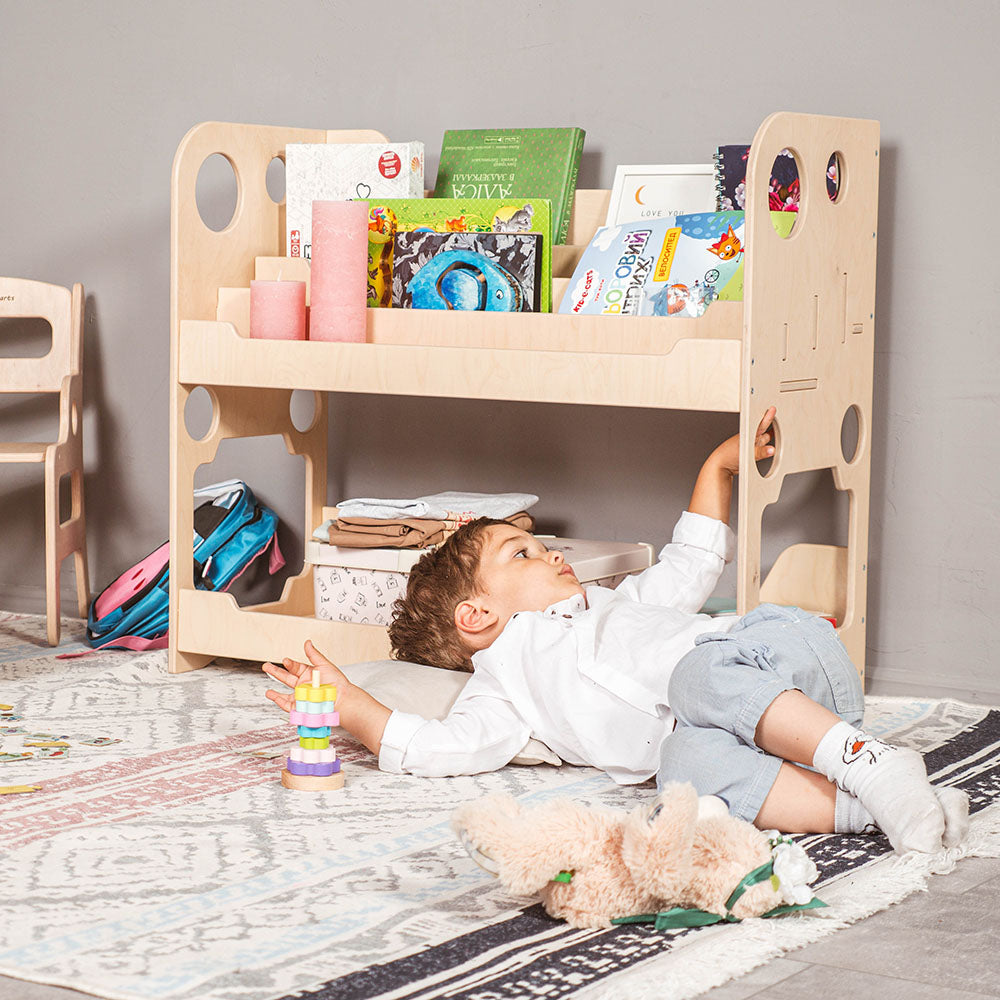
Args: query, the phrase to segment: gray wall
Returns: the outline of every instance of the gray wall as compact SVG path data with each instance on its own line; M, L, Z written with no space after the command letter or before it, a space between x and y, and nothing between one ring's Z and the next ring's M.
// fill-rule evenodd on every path
M2 0L0 4L0 273L66 284L82 281L86 289L87 494L92 580L102 586L167 536L169 171L175 147L190 125L210 119L311 127L377 127L392 138L424 140L431 182L444 127L581 124L588 132L580 186L609 186L617 162L705 162L719 142L748 141L764 115L781 109L877 118L883 123L870 574L869 677L884 688L1000 696L996 657L1000 589L994 569L998 530L996 274L992 216L975 209L990 198L1000 154L994 119L999 8L994 2L893 5L868 2L685 5L561 2L374 4L300 0L294 4L112 0L92 5ZM352 396L333 400L330 500L350 495L410 495L447 488L537 491L540 528L581 536L665 541L705 454L736 427L735 416ZM4 466L0 478L0 607L41 608L42 570L39 470ZM200 482L241 474L285 517L284 546L301 562L299 468L275 440L227 446ZM790 484L766 522L768 553L787 540L844 541L847 509L824 472ZM30 437L54 426L54 411L0 395L5 437ZM209 176L206 198L226 200Z

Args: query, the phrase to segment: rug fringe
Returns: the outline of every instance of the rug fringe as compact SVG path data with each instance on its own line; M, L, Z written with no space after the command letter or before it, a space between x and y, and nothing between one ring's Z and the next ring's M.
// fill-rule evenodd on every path
M969 836L961 846L932 855L912 854L888 859L847 875L819 891L829 908L772 920L749 920L741 924L702 929L690 936L690 945L679 939L671 953L643 965L642 969L616 978L616 982L582 990L578 997L605 1000L659 1000L668 995L673 1000L687 1000L743 975L785 953L801 948L905 899L914 892L927 890L928 876L950 873L958 861L967 857L1000 857L1000 803L983 810L972 818ZM684 957L684 971L670 970L672 956ZM859 878L865 881L863 896L859 891Z

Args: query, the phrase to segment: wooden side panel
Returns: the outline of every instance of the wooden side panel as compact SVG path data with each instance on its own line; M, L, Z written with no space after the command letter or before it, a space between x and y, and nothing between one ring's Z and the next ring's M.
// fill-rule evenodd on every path
M304 523L307 535L325 500L327 457L327 408L325 395L317 398L314 424L303 434L294 429L289 412L290 390L210 387L214 412L212 427L201 442L189 436L184 421L184 406L194 386L181 384L179 377L179 330L182 320L215 320L219 303L219 288L245 288L254 276L255 258L284 254L284 205L275 204L266 190L266 172L273 158L284 158L284 146L291 142L322 142L385 141L381 133L369 130L314 130L208 122L192 127L180 144L174 158L171 193L171 302L170 503L171 573L170 621L178 623L178 594L194 590L191 554L194 474L199 465L212 460L223 438L282 433L289 452L305 456L306 476ZM210 230L201 219L196 200L196 179L204 161L217 152L227 159L235 171L238 193L233 219L221 233ZM178 646L178 628L171 627L168 669L173 673L205 664L207 648L197 636L186 649ZM306 588L290 579L284 594L297 608L304 605Z
M860 671L864 660L877 217L879 133L878 122L783 113L766 118L755 137L749 158L746 238L751 251L746 258L744 332L741 389L741 451L738 604L741 611L759 603L761 523L764 508L777 500L784 476L803 471L831 468L837 488L850 493L850 509L845 620L839 631ZM802 186L800 211L791 235L784 240L775 233L768 212L768 183L774 159L787 147L796 156ZM769 405L777 406L778 450L768 475L763 477L753 463L754 430ZM841 425L852 406L858 416L859 440L855 455L846 460L841 449ZM827 165L834 152L840 157L840 195L832 202L826 188Z
M760 588L760 601L775 604L797 606L812 612L835 617L838 625L843 621L846 609L847 549L840 546L800 543L788 547L778 557Z

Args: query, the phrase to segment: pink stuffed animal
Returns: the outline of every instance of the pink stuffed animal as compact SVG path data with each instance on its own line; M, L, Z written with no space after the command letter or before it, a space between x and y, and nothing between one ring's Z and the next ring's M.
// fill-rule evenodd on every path
M645 914L650 919L675 906L704 913L682 915L676 925L696 924L764 915L776 909L797 909L821 905L804 886L818 875L815 867L799 846L784 840L777 845L772 878L772 840L750 823L730 816L722 800L711 796L699 798L691 784L669 784L652 804L639 805L629 813L580 805L564 798L524 811L512 796L497 795L464 805L454 812L451 824L471 856L515 894L540 894L547 913L576 927L610 927L613 919ZM731 899L743 880L753 872L758 880Z

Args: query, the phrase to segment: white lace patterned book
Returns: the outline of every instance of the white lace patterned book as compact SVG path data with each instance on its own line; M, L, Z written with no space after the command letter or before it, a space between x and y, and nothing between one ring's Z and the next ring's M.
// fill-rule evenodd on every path
M422 198L424 194L424 147L421 141L392 143L345 143L287 144L285 150L286 212L286 255L291 257L311 258L311 229L312 203L316 200L366 200L370 198Z

